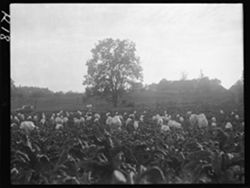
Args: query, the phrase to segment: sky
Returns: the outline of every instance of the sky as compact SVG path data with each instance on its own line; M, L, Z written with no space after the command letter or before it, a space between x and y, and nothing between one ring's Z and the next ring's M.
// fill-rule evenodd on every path
M44 87L54 91L69 91L84 92L83 77L87 72L86 61L91 58L91 50L99 41L106 38L121 39L128 39L136 43L136 53L140 58L143 70L144 84L158 83L161 79L174 80L180 80L182 71L186 73L188 79L198 78L202 69L203 74L211 79L217 78L225 88L229 88L242 76L243 70L243 19L242 4L10 4L11 28L11 78L15 81L15 85Z

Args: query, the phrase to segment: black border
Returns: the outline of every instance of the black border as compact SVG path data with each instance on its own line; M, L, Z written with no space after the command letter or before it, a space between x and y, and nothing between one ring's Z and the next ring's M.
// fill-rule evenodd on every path
M1 99L0 112L0 146L0 168L1 172L0 179L0 187L13 186L21 187L38 186L43 186L41 185L11 185L10 182L10 123L9 116L10 118L10 43L0 39L1 58L0 65L0 101ZM161 1L146 2L134 1L116 1L112 0L100 1L96 1L86 0L82 2L73 0L73 1L46 0L40 1L42 0L0 0L1 10L5 11L6 13L10 13L10 7L9 9L11 3L243 3L243 21L244 53L244 103L245 127L245 131L248 132L247 109L247 84L247 64L248 60L247 55L247 42L249 30L247 32L247 21L249 22L247 14L248 11L246 2L237 0L225 1L220 0L218 1L211 0L209 1L202 1L204 0L196 1L172 0L167 2ZM220 184L218 186L233 187L249 187L248 172L248 167L247 160L248 158L247 147L245 147L245 169L246 173L245 180L245 184ZM217 186L218 184L207 184L203 185L199 184L169 184L165 185L142 185L145 186L151 186L182 187L184 186L197 187ZM246 134L245 139L245 143L249 143L247 141L249 136ZM66 185L51 185L53 186L68 186ZM116 185L107 185L110 186L118 186ZM98 186L96 185L89 185L92 186ZM46 187L50 186L50 185L46 185ZM77 185L79 186L83 186L85 185ZM139 186L138 184L133 186ZM130 185L124 185L127 186L132 186ZM69 187L74 186L70 185Z

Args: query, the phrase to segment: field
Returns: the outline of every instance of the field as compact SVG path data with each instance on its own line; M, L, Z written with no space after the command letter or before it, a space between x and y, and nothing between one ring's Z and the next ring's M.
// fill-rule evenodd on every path
M195 94L184 93L154 92L139 92L128 95L124 95L120 100L118 107L114 109L111 103L100 97L89 97L84 99L83 94L81 94L70 96L65 95L57 96L41 97L37 99L32 99L31 97L17 98L11 100L11 109L12 111L23 106L27 104L34 105L36 106L36 110L41 112L46 111L53 111L68 110L72 111L77 110L83 110L87 104L93 104L96 111L101 111L112 110L116 111L120 109L123 110L129 110L135 108L144 108L148 107L153 108L158 108L159 106L174 107L179 109L185 107L189 108L193 108L202 105L203 109L215 104L221 104L216 108L222 107L231 109L235 108L235 105L231 105L233 100L228 101L227 96L218 94L214 95L210 92L208 96L205 96L205 93L202 94L202 97L200 97Z
M191 106L187 105L168 107L170 106L158 106L152 107L143 105L139 108L120 108L108 110L107 106L100 108L95 106L88 108L82 105L78 110L62 110L40 111L25 114L11 112L11 180L13 184L159 184L204 183L244 183L245 179L244 150L244 116L242 108L235 108L224 107L222 113L220 108L213 106ZM190 119L190 110L196 114L204 113L208 122L203 126L199 123L193 124ZM34 122L36 129L22 129L20 125L24 121ZM114 119L119 115L120 122L107 123L107 118ZM154 118L158 113L163 122L159 124L158 120ZM176 122L181 124L180 129L169 123ZM163 130L164 125L169 130ZM58 105L55 101L52 105ZM226 123L230 122L231 127Z
M11 26L12 38L11 42L11 74L2 80L5 88L9 87L2 98L3 115L7 120L7 131L3 131L2 141L6 147L10 147L10 167L11 185L48 185L143 184L231 184L245 184L245 127L244 104L244 76L242 38L243 12L243 4L205 4L189 5L181 4L158 5L118 4L71 4L67 5L43 4L15 4L9 7L11 15L1 11L4 15L1 21L6 21L7 26ZM8 165L7 160L1 160L3 166ZM9 57L8 49L3 57ZM9 35L9 29L2 27ZM10 115L8 102L10 96ZM4 65L8 66L8 62L4 60ZM6 122L1 127L6 129Z

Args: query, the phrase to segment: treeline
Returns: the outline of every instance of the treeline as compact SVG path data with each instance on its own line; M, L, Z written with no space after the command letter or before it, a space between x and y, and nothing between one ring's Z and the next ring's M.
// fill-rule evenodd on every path
M189 103L196 104L232 104L242 105L244 101L243 83L242 79L236 82L230 89L226 89L221 85L221 81L217 79L209 79L208 77L196 78L198 79L172 81L163 79L158 83L153 83L148 85L144 85L141 83L134 83L128 90L124 91L125 93L124 97L119 100L120 106L127 105L133 106L131 102L135 104L151 103L163 105L167 104L167 105L171 104L175 105L180 104L185 104ZM22 100L27 99L34 102L42 98L63 98L61 99L70 98L81 98L82 102L88 102L93 96L87 89L85 93L65 92L53 92L47 88L31 87L22 86L16 87L13 80L11 82L11 96L12 100ZM99 100L102 100L101 96Z
M68 92L64 92L60 91L58 92L54 92L50 90L47 88L36 87L20 86L15 86L14 82L15 81L11 80L11 98L14 99L32 98L52 97L60 97L64 96L73 97L78 97L83 95L82 93L78 93L70 91Z
M190 93L197 92L201 93L214 91L221 92L225 92L226 90L225 88L220 85L221 84L220 80L216 79L211 79L211 81L208 77L204 77L204 78L188 80L170 81L163 79L157 84L151 84L145 88L152 91L157 91L161 92L164 91L176 93Z
M242 105L244 100L243 99L243 80L237 81L230 89L226 89L221 85L221 81L217 79L210 79L205 76L196 79L186 80L188 79L182 80L172 81L163 79L158 83L153 83L148 85L144 85L141 83L133 83L131 87L125 91L125 93L120 100L120 106L134 106L137 104L149 103L161 106L167 105L190 104L196 105L197 104L205 104L235 105ZM96 95L87 89L85 94L86 98L90 98Z

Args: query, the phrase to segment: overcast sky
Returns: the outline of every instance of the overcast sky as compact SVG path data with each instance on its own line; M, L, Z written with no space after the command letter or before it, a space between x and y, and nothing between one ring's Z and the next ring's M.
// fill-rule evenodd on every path
M143 5L135 4L38 4L11 4L10 8L11 22L11 76L16 85L47 87L54 91L74 91L81 92L85 90L82 85L83 75L87 73L86 61L92 57L90 51L98 41L108 37L133 40L136 44L137 54L141 59L144 77L144 83L157 83L164 78L168 80L179 80L182 72L186 72L189 80L198 77L202 68L204 74L210 78L217 78L221 80L224 87L229 88L241 77L243 69L243 53L242 4L147 4Z

